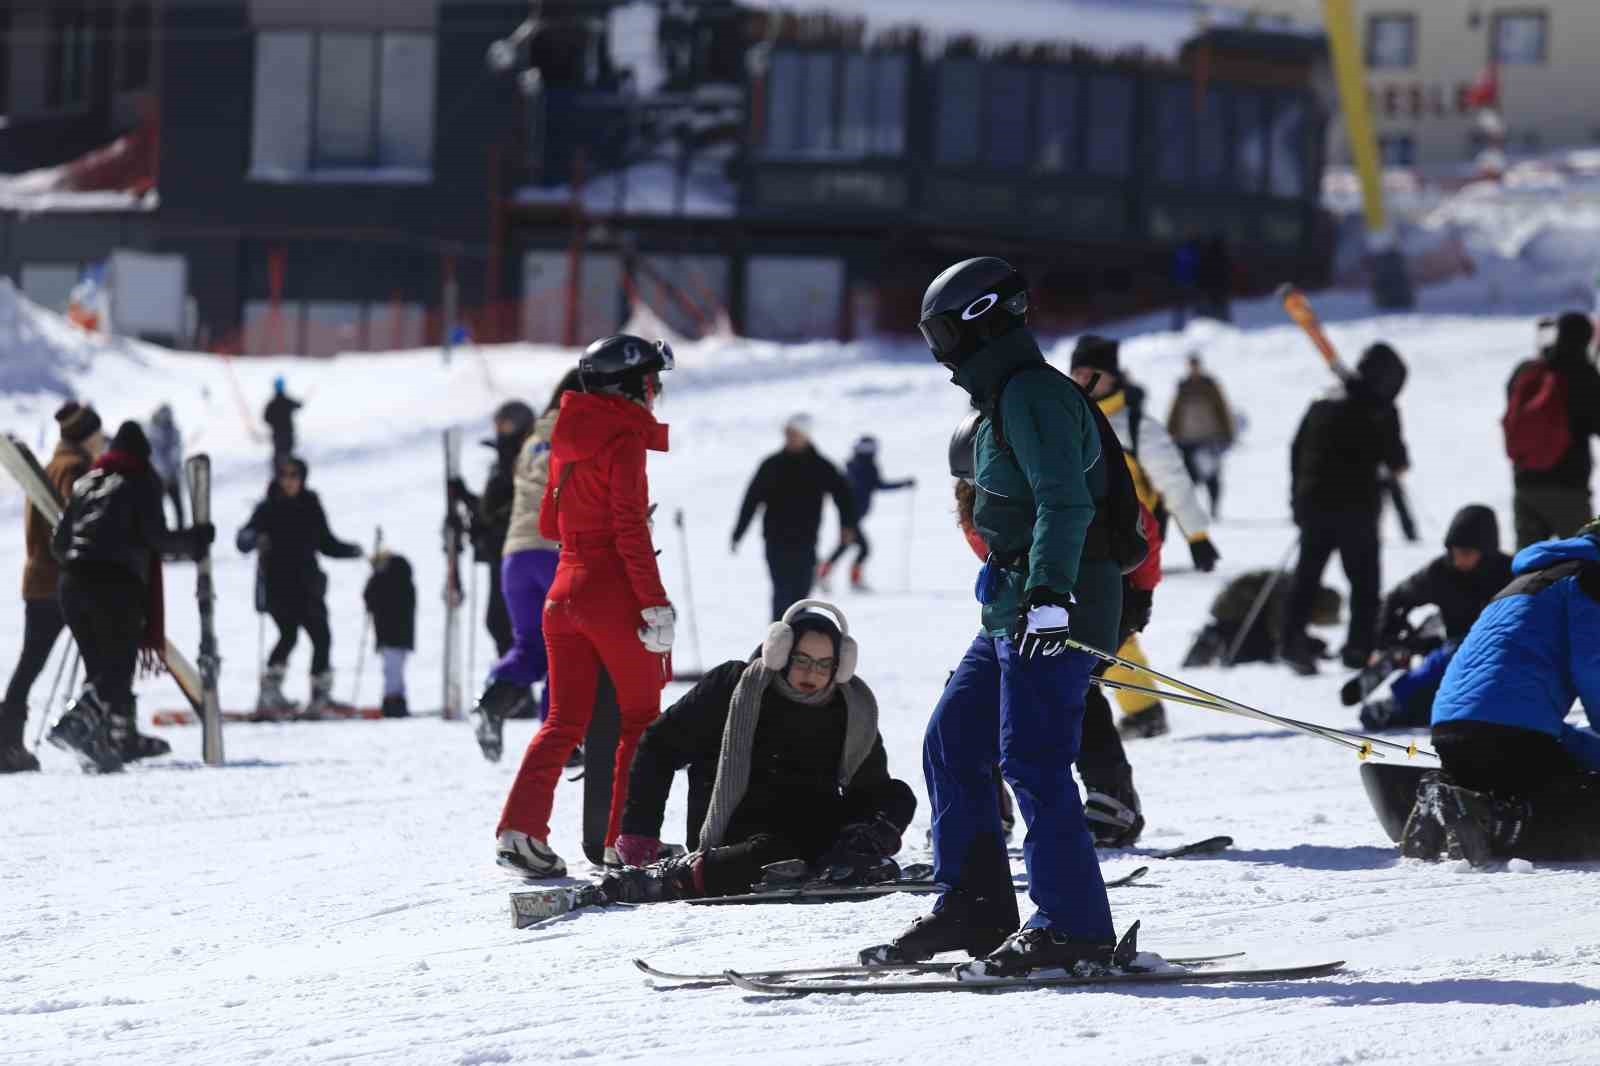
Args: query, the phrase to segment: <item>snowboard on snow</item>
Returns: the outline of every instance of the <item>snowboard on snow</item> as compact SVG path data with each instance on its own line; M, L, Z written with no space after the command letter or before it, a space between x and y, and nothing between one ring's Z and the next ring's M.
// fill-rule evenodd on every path
M1386 834L1397 845L1402 838L1404 825L1411 812L1423 775L1429 772L1429 767L1362 761L1360 771L1363 788Z

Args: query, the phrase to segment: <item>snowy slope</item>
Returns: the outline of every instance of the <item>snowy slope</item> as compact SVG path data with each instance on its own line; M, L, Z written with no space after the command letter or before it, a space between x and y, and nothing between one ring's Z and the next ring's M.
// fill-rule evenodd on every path
M0 781L0 1063L269 1063L730 1062L985 1061L1015 1054L1089 1063L1592 1062L1600 1020L1600 924L1585 908L1594 872L1570 867L1484 872L1398 861L1359 792L1355 761L1331 745L1200 710L1172 706L1173 735L1130 746L1154 847L1226 831L1239 841L1226 855L1159 864L1144 887L1112 895L1119 926L1139 917L1154 950L1248 950L1254 963L1347 958L1346 974L1296 985L815 1000L761 999L725 989L656 990L626 963L636 955L695 970L841 961L909 921L927 902L910 896L834 906L703 910L680 904L577 915L519 933L506 920L507 877L491 864L492 825L530 725L512 723L505 764L484 764L465 725L430 721L228 727L228 769L201 768L197 730L164 730L177 754L114 779L89 779L47 746L44 774ZM722 340L681 350L662 417L672 423L673 452L652 459L651 481L664 518L683 507L696 596L691 613L710 663L749 651L763 629L768 591L758 542L729 555L728 532L745 480L791 410L813 411L821 448L840 460L859 431L880 436L885 474L918 476L918 491L881 497L870 520L878 595L840 598L862 643L861 671L878 692L892 765L924 798L901 859L921 859L928 816L917 745L943 679L975 629L971 555L953 527L943 456L963 399L912 344L772 346ZM22 306L32 348L1 338L96 401L112 420L173 401L181 425L217 456L225 703L253 698L252 564L225 543L263 486L266 456L239 416L232 380L255 411L278 371L310 399L301 424L312 477L341 536L366 539L376 523L417 568L424 644L440 625L438 429L453 423L486 432L485 411L515 392L540 402L572 353L522 347L462 354L446 369L435 352L227 365L136 346L87 345L55 320ZM1124 356L1162 414L1186 350L1199 347L1251 424L1227 471L1218 574L1198 575L1175 543L1146 647L1155 663L1174 668L1221 579L1280 558L1294 537L1286 516L1287 442L1307 401L1329 383L1303 339L1262 307L1240 308L1245 330L1210 325L1130 340ZM1391 582L1429 557L1458 505L1488 502L1508 529L1510 484L1496 425L1506 373L1532 344L1532 318L1426 314L1376 320L1355 300L1333 300L1333 340L1349 352L1382 335L1410 359L1413 379L1400 402L1416 465L1410 484L1427 543L1409 547L1388 527L1384 576ZM1309 680L1260 666L1194 673L1193 681L1267 708L1351 727L1331 675ZM347 694L360 625L361 564L328 561L340 694ZM9 386L0 423L33 439L58 398ZM196 644L188 567L168 576L169 622L180 646ZM572 861L578 854L578 784L561 784L552 844ZM677 530L657 523L664 577L680 608L688 607ZM411 666L412 704L429 706L440 688L436 653L425 645ZM21 536L0 537L0 575L19 570ZM14 606L0 635L0 661L10 662L21 634ZM143 710L177 704L168 682L143 686ZM20 501L0 490L0 527L18 529ZM1107 871L1126 872L1138 857L1108 852ZM679 664L691 667L697 650L685 627ZM681 794L668 814L668 837L683 823ZM303 685L304 644L291 667L292 689Z

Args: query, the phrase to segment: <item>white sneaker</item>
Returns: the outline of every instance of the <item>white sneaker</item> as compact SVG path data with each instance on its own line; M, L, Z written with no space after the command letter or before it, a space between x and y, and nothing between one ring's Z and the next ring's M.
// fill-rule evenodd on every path
M615 847L609 846L604 848L603 857L603 867L608 870L621 870L625 865Z
M505 830L500 833L497 840L497 861L499 865L532 879L560 878L566 876L567 868L563 860L544 842L517 830Z

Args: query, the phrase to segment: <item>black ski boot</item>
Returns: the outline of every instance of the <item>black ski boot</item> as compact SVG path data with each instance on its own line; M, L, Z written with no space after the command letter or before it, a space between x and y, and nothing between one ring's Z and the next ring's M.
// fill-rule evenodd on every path
M1007 939L1005 943L986 957L954 967L952 973L957 980L966 981L1020 977L1037 970L1063 970L1078 976L1096 976L1130 968L1137 954L1137 921L1119 942L1087 942L1075 940L1048 928L1024 928Z
M1489 794L1470 790L1441 781L1436 787L1437 817L1445 832L1451 858L1459 855L1475 867L1491 865L1510 857L1532 815L1531 805L1526 801L1510 801L1497 799Z
M40 767L37 758L24 746L23 735L28 715L26 706L6 705L0 708L0 774L38 771Z
M381 706L381 715L386 718L401 718L410 716L406 697L402 695L390 695L383 698Z
M161 738L140 733L137 728L136 702L130 701L112 708L108 723L112 743L124 764L170 754L171 748L170 743Z
M1145 825L1140 799L1134 787L1131 768L1124 767L1118 773L1085 775L1084 785L1087 795L1084 806L1086 819L1096 847L1107 848L1124 848L1133 846L1139 838Z
M491 680L471 713L474 723L475 735L483 756L491 762L499 762L503 752L503 724L507 716L528 695L525 687L498 680Z
M1436 770L1424 774L1417 788L1416 798L1402 830L1400 848L1402 856L1431 862L1439 860L1447 845L1447 835L1439 814L1439 799L1440 775Z
M1299 676L1315 676L1319 673L1317 663L1318 655L1309 637L1303 633L1286 636L1279 653L1279 658Z
M862 950L857 957L862 966L885 966L924 961L937 954L959 950L965 951L974 958L982 958L1004 943L1014 930L996 923L990 916L1004 908L954 892L946 892L933 913L918 918L900 935L888 943Z
M1118 730L1123 739L1144 739L1166 735L1170 730L1166 716L1164 705L1158 702L1148 708L1131 714L1124 715L1118 725Z
M61 718L49 733L48 738L52 744L77 756L80 766L88 773L113 773L123 770L123 763L110 734L108 713L101 703L92 686L86 686L81 695L70 703Z
M624 867L607 873L598 884L607 901L635 904L694 898L704 894L697 884L697 866L702 857L697 854L678 856L660 861L645 867Z
M1363 729L1372 732L1381 732L1391 728L1391 723L1396 716L1397 708L1392 696L1386 695L1362 704L1359 714L1359 720Z

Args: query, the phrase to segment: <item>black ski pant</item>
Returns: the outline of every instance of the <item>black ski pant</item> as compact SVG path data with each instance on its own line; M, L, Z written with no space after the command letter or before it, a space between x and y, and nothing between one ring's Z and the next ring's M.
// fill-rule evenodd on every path
M1085 695L1085 711L1078 757L1075 763L1086 785L1095 782L1120 779L1131 771L1121 737L1115 725L1112 709L1103 689L1099 685L1091 683ZM1101 676L1110 665L1102 662L1094 671L1095 676Z
M146 620L148 590L143 583L119 567L64 571L58 590L63 616L79 648L83 662L86 685L93 687L103 707L114 708L132 705L132 684Z
M1206 488L1210 501L1210 515L1214 521L1219 515L1220 489L1220 469L1221 465L1220 452L1217 445L1210 443L1179 445L1186 469L1192 481ZM1214 470L1209 477L1201 477L1200 453L1207 451L1219 454L1212 461Z
M871 551L870 543L865 534L863 525L858 522L855 540L853 544L856 549L856 555L853 566L859 567L863 565L869 556ZM846 553L852 545L846 542L842 540L829 557L828 563L830 567L837 563Z
M322 596L308 596L303 606L296 609L274 604L269 612L279 632L279 637L268 658L269 667L285 667L296 644L299 630L304 629L312 643L311 675L326 673L330 668L331 635L326 604Z
M485 624L496 646L498 658L505 658L514 643L514 632L502 592L502 557L497 555L488 560L489 576L489 593L485 619Z
M1285 639L1295 639L1305 633L1323 573L1332 554L1337 551L1351 588L1347 644L1365 656L1373 650L1378 620L1381 575L1378 524L1378 512L1308 514L1299 520L1300 536L1299 558L1292 579L1284 629Z
M787 609L796 602L806 598L811 590L817 562L815 541L805 544L776 543L768 540L766 547L766 555L773 587L772 616L774 621L779 620Z
M1515 487L1513 499L1513 515L1518 550L1542 540L1572 536L1594 516L1592 498L1587 484L1573 487L1549 485L1527 486L1519 485Z
M763 866L784 860L810 857L800 845L778 833L758 833L736 843L709 849L702 858L701 872L706 896L720 896L746 893L763 875Z
M57 598L24 601L24 625L22 649L6 690L3 703L0 707L0 746L4 746L9 739L20 739L27 715L27 705L31 688L44 667L65 622Z
M1440 757L1444 774L1451 783L1470 790L1489 793L1501 800L1528 801L1532 812L1511 852L1512 857L1549 861L1583 861L1600 859L1600 774L1589 772L1562 747L1555 735L1488 722L1454 721L1437 724L1432 731L1433 747Z

